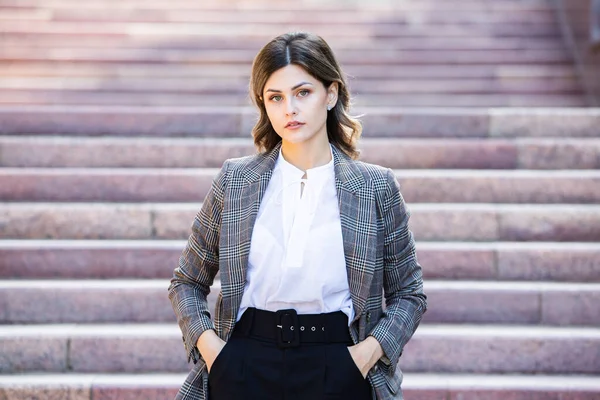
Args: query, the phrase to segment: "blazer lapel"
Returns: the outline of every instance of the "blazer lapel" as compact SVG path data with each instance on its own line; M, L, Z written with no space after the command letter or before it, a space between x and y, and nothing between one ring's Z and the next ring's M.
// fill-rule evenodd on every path
M272 175L273 170L279 151L279 144L272 151L256 157L254 161L243 170L231 177L226 198L228 216L222 227L221 236L223 253L219 255L222 262L220 263L223 300L224 321L230 320L235 321L241 302L245 285L251 239L253 230L262 199Z
M376 245L371 240L371 235L376 228L372 221L376 221L375 208L375 199L370 186L366 185L363 175L358 169L354 161L334 146L333 149L335 174L345 257L350 291L355 313L355 319L359 318L365 306L368 297L373 276L376 254Z

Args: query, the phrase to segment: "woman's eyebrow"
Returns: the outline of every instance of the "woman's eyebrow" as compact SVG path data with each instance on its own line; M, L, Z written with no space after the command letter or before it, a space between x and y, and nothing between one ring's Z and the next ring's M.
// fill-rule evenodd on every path
M309 85L313 85L309 82L302 82L296 85L291 88L292 91L296 89L301 86L308 84ZM268 89L264 92L275 92L279 93L282 91L275 89Z

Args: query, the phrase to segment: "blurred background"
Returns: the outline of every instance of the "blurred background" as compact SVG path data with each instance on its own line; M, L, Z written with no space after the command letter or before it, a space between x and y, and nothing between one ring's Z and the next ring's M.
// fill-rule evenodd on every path
M395 169L412 216L411 223L425 277L430 310L400 359L406 400L600 400L600 2L596 0L301 0L293 1L91 0L0 0L0 399L172 399L190 369L167 293L168 282L210 183L224 159L254 153L250 131L257 117L247 94L251 63L256 52L273 37L291 30L307 30L325 37L338 56L354 93L353 114L365 114L361 159ZM213 305L220 285L217 279L209 299Z

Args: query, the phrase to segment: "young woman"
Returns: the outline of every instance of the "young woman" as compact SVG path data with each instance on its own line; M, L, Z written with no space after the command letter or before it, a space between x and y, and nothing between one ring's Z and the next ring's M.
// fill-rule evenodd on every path
M306 33L287 33L272 40L261 49L253 63L250 86L251 97L261 114L252 132L259 154L225 161L192 225L192 232L169 287L169 296L179 323L188 357L196 364L175 398L220 400L255 399L315 400L320 399L401 399L402 374L397 365L404 346L414 333L426 308L421 269L416 257L413 236L408 227L409 214L392 170L357 161L356 142L362 132L360 122L348 115L350 97L344 76L332 50L321 37ZM207 296L217 272L222 283L213 320L207 307ZM384 293L386 308L382 308Z

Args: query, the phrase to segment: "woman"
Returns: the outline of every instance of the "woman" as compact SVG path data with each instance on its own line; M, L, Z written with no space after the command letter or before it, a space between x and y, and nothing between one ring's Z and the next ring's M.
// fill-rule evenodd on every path
M413 236L408 227L409 215L392 170L357 161L356 142L361 133L361 124L348 115L350 96L341 69L327 43L318 36L306 33L289 33L277 37L260 50L253 63L250 86L251 97L261 113L252 135L260 154L225 161L193 223L192 232L169 287L169 295L179 323L188 357L196 364L178 394L176 399L354 399L401 399L402 372L396 367L403 348L415 331L426 308L421 269L416 257ZM207 306L206 296L217 272L220 276L221 287L213 320ZM382 309L383 291L387 309Z

